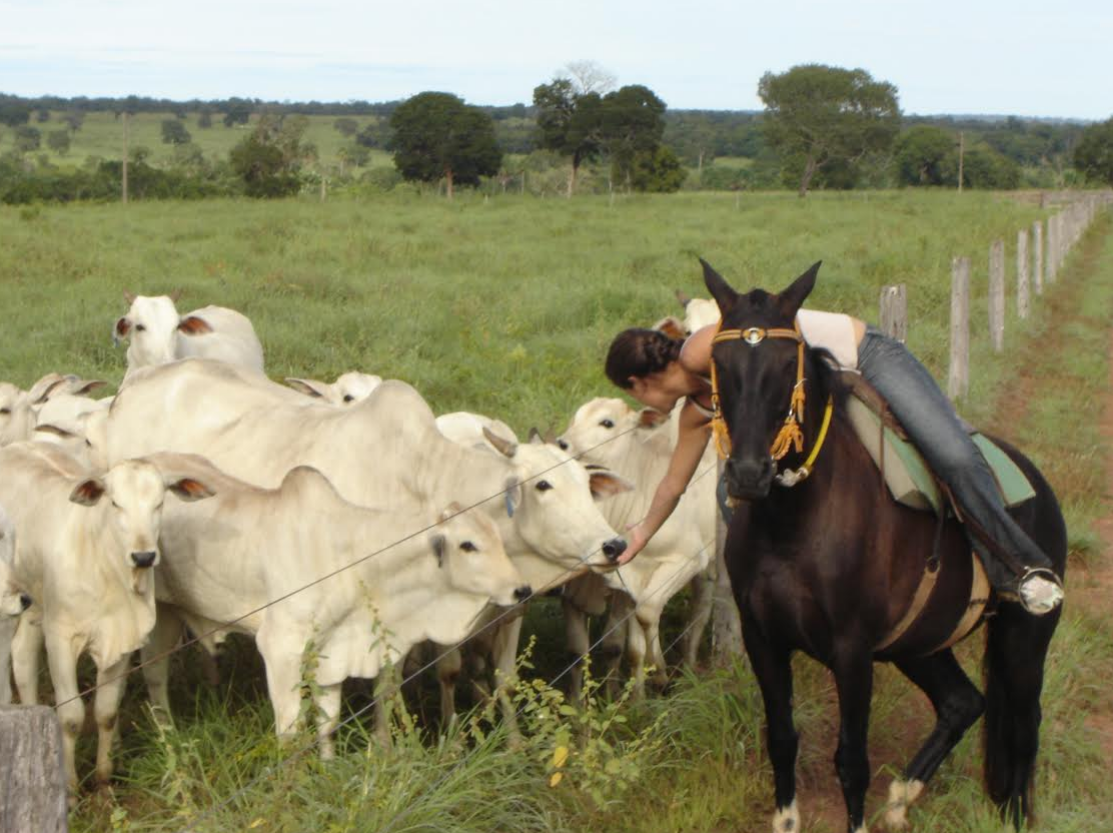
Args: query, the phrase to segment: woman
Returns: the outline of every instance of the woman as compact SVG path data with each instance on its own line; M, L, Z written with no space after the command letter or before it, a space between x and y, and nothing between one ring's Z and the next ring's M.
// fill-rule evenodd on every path
M1040 616L1058 607L1064 593L1047 557L1007 513L989 466L928 371L900 343L852 316L801 309L796 319L807 344L828 350L844 369L856 369L881 394L933 471L948 487L969 523L1006 552L1006 560L997 556L974 535L970 536L995 590L1009 598L1016 598L1030 612ZM630 542L619 563L626 563L638 553L672 513L697 468L711 433L711 348L716 326L707 326L681 342L660 331L634 328L620 333L611 344L604 369L609 379L644 405L669 414L682 398L677 445L667 472L657 488L648 515L631 529Z

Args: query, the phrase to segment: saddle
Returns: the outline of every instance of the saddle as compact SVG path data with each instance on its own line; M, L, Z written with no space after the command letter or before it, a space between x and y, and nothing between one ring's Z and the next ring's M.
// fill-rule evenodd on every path
M847 415L862 444L878 467L886 486L896 501L913 509L933 512L942 523L950 509L961 518L961 512L953 503L947 490L941 485L877 391L856 372L841 372L842 383L851 391L846 402ZM1012 506L1034 497L1035 491L1023 472L1002 449L990 439L967 426L972 439L990 466L1006 506ZM990 596L990 585L980 558L971 550L972 567L969 603L948 638L925 653L932 653L949 647L967 635L976 625L982 616ZM911 602L900 620L875 647L875 651L883 651L895 645L912 627L931 599L941 567L935 555L929 561Z

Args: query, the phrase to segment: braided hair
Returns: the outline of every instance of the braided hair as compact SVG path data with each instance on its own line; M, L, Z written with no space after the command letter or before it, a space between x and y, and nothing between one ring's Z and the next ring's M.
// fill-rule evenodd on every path
M631 377L642 378L665 369L672 362L678 360L684 340L674 339L659 330L640 328L630 328L616 336L609 349L605 365L605 374L618 388L627 389L632 388Z

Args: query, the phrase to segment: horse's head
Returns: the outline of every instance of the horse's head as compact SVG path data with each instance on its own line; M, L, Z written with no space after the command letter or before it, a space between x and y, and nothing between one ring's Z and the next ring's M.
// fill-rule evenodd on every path
M701 260L706 285L721 310L722 323L712 351L720 407L730 438L731 451L726 464L727 489L730 497L749 500L762 499L768 495L776 472L774 445L788 443L793 417L794 393L801 381L803 354L795 324L797 311L813 288L820 263L816 263L780 294L772 294L757 288L746 294L737 293L709 264Z

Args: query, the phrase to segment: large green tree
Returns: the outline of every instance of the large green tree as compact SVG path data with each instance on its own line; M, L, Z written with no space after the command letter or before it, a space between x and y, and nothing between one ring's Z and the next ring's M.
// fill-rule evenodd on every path
M1073 153L1073 162L1075 167L1089 180L1113 187L1113 118L1106 121L1088 126L1084 131Z
M285 197L295 194L301 189L301 166L316 153L313 147L303 142L302 138L309 123L306 116L289 117L264 114L259 120L252 132L233 148L230 154L230 162L233 169L243 181L247 196L259 198Z
M804 197L815 175L826 167L839 163L853 166L869 153L883 152L890 147L900 127L900 113L895 85L875 80L863 69L850 70L822 65L810 64L797 66L781 74L766 73L759 82L758 93L766 107L764 125L766 141L778 151L783 159L800 156L802 163L798 194Z
M601 151L601 96L596 92L582 92L569 78L558 78L549 84L540 85L533 90L533 102L537 109L537 128L538 144L541 148L553 151L570 159L571 167L567 193L569 198L574 192L577 175L581 164L594 158Z
M935 185L954 184L957 153L955 136L940 128L927 125L916 125L899 137L895 144L894 157L898 181L902 185Z
M432 182L445 179L447 196L451 199L455 185L478 185L481 176L493 176L498 172L502 158L502 152L496 140L493 122L489 115L477 107L468 105L454 95L440 92L426 92L416 95L397 107L391 116L390 123L393 132L389 148L394 151L395 166L405 179Z
M641 153L654 153L661 142L665 127L664 115L666 108L665 103L646 87L641 85L627 85L603 97L600 110L600 133L603 145L610 159L614 177L631 185L635 158Z

